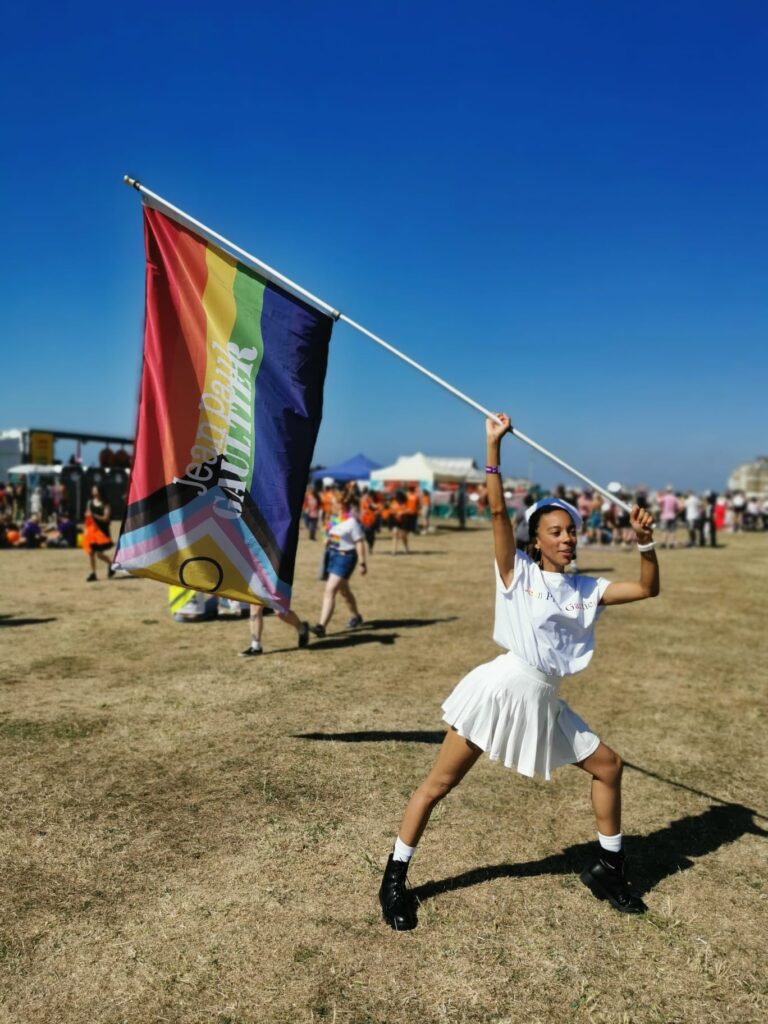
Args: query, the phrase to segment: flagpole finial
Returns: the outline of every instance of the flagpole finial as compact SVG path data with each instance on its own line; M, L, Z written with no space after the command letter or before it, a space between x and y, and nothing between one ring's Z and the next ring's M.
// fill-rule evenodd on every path
M125 184L134 188L141 191L141 184L138 180L133 178L126 174L123 178Z

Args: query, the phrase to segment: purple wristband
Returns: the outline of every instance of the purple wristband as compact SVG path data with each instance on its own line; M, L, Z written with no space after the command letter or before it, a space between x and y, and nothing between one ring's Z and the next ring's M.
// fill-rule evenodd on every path
M500 471L500 467L498 466L487 465L485 469L486 474L498 475Z

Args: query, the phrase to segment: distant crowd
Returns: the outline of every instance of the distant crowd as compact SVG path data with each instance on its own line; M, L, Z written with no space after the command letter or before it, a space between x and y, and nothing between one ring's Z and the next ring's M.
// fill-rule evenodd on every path
M305 493L302 512L303 519L311 542L316 539L318 528L322 531L327 531L334 516L334 510L341 505L349 506L361 525L369 552L373 550L377 535L382 528L390 529L393 554L409 551L409 535L429 532L432 510L432 499L429 493L414 485L385 494L360 487L354 481L343 487L329 486L310 486Z
M59 482L34 489L29 496L29 503L24 480L17 484L0 482L0 548L77 547L78 526L70 513L66 502L67 496L65 486Z
M555 493L577 507L583 519L580 544L632 548L634 541L628 513L616 502L648 508L660 527L660 547L716 546L718 533L768 531L768 499L739 492L676 492L671 485L661 491L617 492L615 502L591 491L556 487ZM428 532L436 511L445 513L463 528L468 518L485 518L489 516L485 484L469 489L461 486L450 493L445 504L435 509L435 496L415 485L389 493L367 490L351 482L343 487L314 485L308 488L304 499L303 516L310 540L315 540L318 528L324 529L330 521L334 503L344 500L351 503L364 530L369 549L373 548L377 534L385 528L390 532L393 553L408 551L408 535ZM515 523L516 540L522 548L528 541L525 512L541 494L535 489L528 493L505 492L509 514Z
M434 495L415 484L390 492L379 492L351 483L341 486L312 485L306 490L301 514L310 540L314 541L330 524L334 509L341 501L350 505L363 530L368 550L372 550L381 531L388 531L392 554L408 553L412 535L430 532L435 518L451 518L463 529L469 518L482 519L488 516L485 484L469 489L462 484L448 494ZM669 486L661 491L617 492L616 499L650 509L660 529L660 546L669 548L716 545L718 533L768 531L768 499L739 492L680 492ZM23 480L17 484L0 482L0 548L78 547L78 527L68 507L66 486L60 482L34 488L28 498ZM555 492L576 506L584 521L579 543L630 548L633 542L628 515L618 504L588 490L579 491L559 486ZM527 541L526 509L540 496L536 489L527 494L506 492L508 510L515 523L516 539L522 547Z
M659 546L665 548L717 546L717 534L768 530L768 498L759 499L756 495L748 496L741 492L726 492L721 495L709 490L700 495L693 491L676 492L670 484L662 491L617 492L615 497L627 505L636 504L650 511L659 529ZM635 538L629 522L629 514L619 504L589 490L579 492L559 487L556 493L576 506L584 519L579 543L619 547L632 550ZM524 508L532 504L533 498L527 495L523 500L523 512L517 516L517 543L527 543L527 528L524 517Z

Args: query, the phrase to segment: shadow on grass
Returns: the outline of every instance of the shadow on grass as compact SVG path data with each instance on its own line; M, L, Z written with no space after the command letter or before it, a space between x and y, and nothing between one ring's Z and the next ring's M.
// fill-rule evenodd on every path
M392 557L409 557L413 555L424 556L446 556L449 552L445 549L420 550L416 548L412 548L407 551L399 552L394 555L391 551L377 551L377 557L380 555Z
M429 626L457 621L458 616L451 616L442 618L422 618L384 619L366 620L361 626L357 627L357 631L364 630L386 629L409 628L416 628Z
M393 645L398 637L398 633L384 634L364 634L356 631L355 633L343 634L338 634L331 637L313 639L309 646L303 649L303 653L319 652L359 646L369 644ZM289 653L297 650L296 646L264 651L264 656Z
M17 618L11 615L0 615L0 628L5 627L13 627L43 624L53 621L56 621L56 617L36 618L31 617L25 618Z
M628 837L627 848L631 864L631 876L637 893L647 893L668 876L694 867L693 859L707 855L747 834L768 836L767 832L753 822L754 811L738 803L710 807L699 815L686 816L649 835ZM521 864L498 864L474 869L448 878L428 882L413 889L411 893L422 902L440 894L469 887L499 878L517 878L578 873L595 854L595 843L580 843L568 847L560 853Z
M398 637L397 633L366 634L357 631L349 634L339 634L329 637L313 639L307 650L317 652L377 643L387 645L392 645Z
M439 731L401 731L397 732L377 731L334 733L315 733L293 734L292 738L296 738L320 741L355 742L383 742L390 741L440 744L445 736L445 730Z
M392 645L398 637L397 632L376 634L375 630L405 628L418 628L457 621L455 616L441 618L425 618L381 619L366 621L352 631L344 631L322 638L313 638L307 650L315 651L343 649L373 643ZM280 654L285 653L295 648L282 648L263 653ZM309 738L318 739L327 738L319 734L314 734ZM365 734L361 733L359 741L365 741ZM328 739L339 738L329 734ZM387 738L382 734L377 738ZM396 734L389 738L397 738Z

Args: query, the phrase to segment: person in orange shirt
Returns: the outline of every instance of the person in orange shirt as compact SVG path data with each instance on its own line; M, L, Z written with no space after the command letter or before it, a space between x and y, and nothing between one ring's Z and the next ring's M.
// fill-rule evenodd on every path
M398 554L400 542L402 542L405 553L409 554L408 532L407 528L408 516L406 500L406 495L402 490L398 490L390 504L390 523L392 531L392 555Z
M379 526L379 519L381 510L381 506L378 499L378 493L367 491L362 496L360 500L360 522L364 532L369 552L372 552L375 541L375 536Z
M420 500L420 491L418 486L412 485L409 489L406 495L406 520L404 526L407 532L416 533L418 528L418 520Z
M320 503L322 511L322 526L326 527L331 517L335 498L333 489L329 486L325 486L320 495Z

